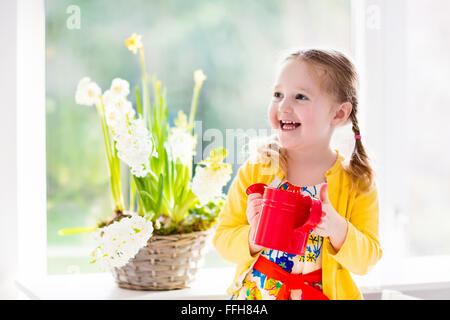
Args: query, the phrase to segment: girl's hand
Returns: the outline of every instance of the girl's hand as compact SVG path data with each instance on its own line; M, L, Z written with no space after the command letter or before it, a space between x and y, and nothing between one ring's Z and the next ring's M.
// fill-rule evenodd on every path
M330 241L332 245L337 251L341 248L346 236L347 230L347 222L333 207L330 202L327 191L328 184L323 184L320 190L320 199L322 203L322 207L323 215L321 221L314 230L317 235L324 237L329 237Z
M257 225L259 220L260 214L262 209L263 197L260 193L253 193L248 195L247 208L246 213L248 222L251 228L249 235L249 242L251 256L263 249L261 246L254 244L253 240Z

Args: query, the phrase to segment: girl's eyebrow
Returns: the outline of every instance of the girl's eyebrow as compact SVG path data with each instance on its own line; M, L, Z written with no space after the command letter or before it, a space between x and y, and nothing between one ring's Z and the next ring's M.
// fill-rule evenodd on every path
M294 90L302 91L308 94L311 94L311 92L307 89L301 87L297 87L293 89L296 89ZM280 89L280 87L281 86L277 85L272 89L277 90L275 89Z

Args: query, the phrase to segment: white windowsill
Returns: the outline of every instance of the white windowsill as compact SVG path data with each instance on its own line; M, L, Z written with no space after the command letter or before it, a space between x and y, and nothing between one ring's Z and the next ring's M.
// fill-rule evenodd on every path
M230 284L234 273L234 268L222 268L214 269L200 268L196 276L196 280L191 284L190 288L165 291L143 291L123 289L118 287L111 273L80 274L64 275L49 275L42 279L21 279L16 281L16 284L23 293L30 299L57 300L135 300L216 300L229 299L225 291Z
M234 267L212 269L206 268L200 268L190 288L166 291L137 291L118 288L110 273L65 275L53 275L40 279L25 279L17 280L16 284L23 293L30 299L63 300L67 299L76 300L82 299L91 300L125 300L129 299L138 300L223 300L229 298L225 291L231 283L234 273ZM368 276L353 276L363 294L369 299L377 298L384 289L396 290L414 296L435 299L450 299L450 276L448 272L450 268L450 256L437 256L433 257L417 257L405 259L397 263L395 268L389 268L381 263ZM430 295L430 291L435 293Z

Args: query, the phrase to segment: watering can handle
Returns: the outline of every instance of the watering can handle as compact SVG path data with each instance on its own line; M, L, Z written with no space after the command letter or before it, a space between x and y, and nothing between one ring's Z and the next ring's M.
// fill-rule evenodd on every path
M253 193L259 193L262 195L264 195L264 192L265 188L267 185L263 183L257 183L249 186L246 190L246 194L249 195Z
M296 232L302 233L307 232L309 233L311 229L314 229L320 222L323 214L322 211L322 204L320 200L311 197L311 201L310 212L309 216L306 222L302 225L294 230L294 233L298 233Z
M312 202L311 203L309 216L306 222L302 225L293 230L293 239L298 243L302 243L302 247L300 251L300 255L304 255L307 243L307 240L312 229L313 229L320 223L322 216L322 205L320 200L311 197Z

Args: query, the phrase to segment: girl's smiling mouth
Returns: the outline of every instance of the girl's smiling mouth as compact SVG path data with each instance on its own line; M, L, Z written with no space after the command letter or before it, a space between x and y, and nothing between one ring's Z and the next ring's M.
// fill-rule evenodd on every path
M302 123L292 121L284 120L280 120L280 127L282 131L292 131L298 128L301 124Z

